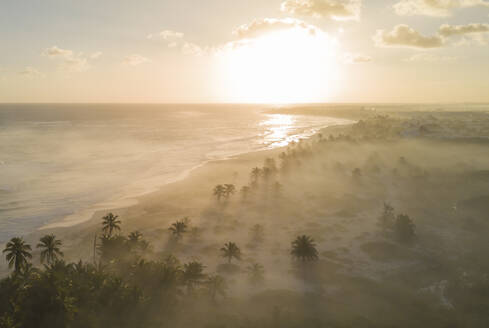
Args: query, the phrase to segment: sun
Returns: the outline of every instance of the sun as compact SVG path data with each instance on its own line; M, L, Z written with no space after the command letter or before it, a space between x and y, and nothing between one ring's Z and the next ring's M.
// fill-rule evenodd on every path
M336 40L331 38L325 33L319 30L312 31L301 28L291 28L286 30L272 32L262 36L235 44L221 53L220 60L220 69L226 96L233 102L264 103L302 103L327 101L331 91L332 83L338 75L338 67L336 58L338 45Z

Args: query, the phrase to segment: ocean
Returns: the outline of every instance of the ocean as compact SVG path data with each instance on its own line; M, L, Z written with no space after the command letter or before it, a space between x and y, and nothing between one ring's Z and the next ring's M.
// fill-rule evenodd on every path
M265 113L271 108L261 105L186 105L42 104L0 104L0 244L12 237L24 235L44 227L69 226L88 220L95 210L125 206L135 203L135 197L149 193L168 183L181 179L192 169L212 160L224 159L237 154L283 146L290 142L311 136L321 128L332 125L350 123L348 120L317 116L273 114Z

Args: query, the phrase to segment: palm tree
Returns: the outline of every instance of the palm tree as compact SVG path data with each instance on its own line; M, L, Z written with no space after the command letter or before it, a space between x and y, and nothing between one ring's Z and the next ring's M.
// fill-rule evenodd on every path
M142 233L138 231L133 231L135 232L131 232L128 236L128 241L135 243L139 242L142 238Z
M36 247L41 249L40 258L41 264L46 260L47 264L51 264L58 260L58 257L63 257L63 252L59 249L62 244L61 240L56 239L55 235L51 234L50 235L46 235L40 239L40 243L38 243Z
M2 253L6 253L6 259L9 264L9 268L14 267L14 273L20 273L22 268L23 269L28 263L27 259L32 258L31 252L31 246L25 243L24 239L17 237L13 237L7 244Z
M181 238L183 234L184 233L185 233L187 229L187 225L184 220L180 221L177 220L177 221L172 224L169 229L175 237L177 240Z
M119 231L121 230L120 226L121 222L122 221L118 220L118 215L115 215L111 213L109 213L101 219L104 221L102 222L103 228L103 232L107 234L108 232L108 236L111 237L114 230Z
M216 296L219 294L224 297L226 294L227 285L226 282L222 276L218 275L214 275L209 277L205 283L207 288L207 290L212 301L215 302L216 300Z
M378 223L384 232L388 230L393 228L395 220L394 209L389 203L384 202L384 207L382 215L378 218Z
M224 195L227 200L231 195L235 194L236 188L234 184L225 184L224 187Z
M247 268L247 272L249 276L250 281L255 284L259 283L259 282L263 281L264 277L264 266L258 263L252 263L254 264L250 264Z
M292 256L299 260L303 262L309 261L313 261L318 260L318 252L315 246L316 246L313 239L309 236L303 235L297 237L292 243L292 248L291 252Z
M41 270L38 270L40 269L34 267L32 264L33 263L27 263L25 264L22 270L19 275L23 280L26 280L34 276L40 277L38 276L41 274ZM1 328L1 324L0 326Z
M228 259L228 263L230 263L233 258L240 260L241 258L241 252L239 248L236 244L232 242L228 242L221 248L222 254L223 252L222 256Z
M213 195L217 198L217 201L220 201L223 196L225 196L226 193L225 188L223 185L219 184L220 185L216 185L213 191Z
M183 269L183 279L189 291L193 289L195 285L200 284L202 281L206 276L204 272L204 270L205 266L201 263L197 261L193 261L188 263L184 264Z
M129 234L127 239L127 243L130 249L137 251L142 253L140 255L151 252L151 246L149 242L147 240L143 239L143 235L142 233L138 231L134 231Z
M394 226L394 231L398 240L404 243L410 243L414 240L416 236L415 229L415 225L408 215L401 214L397 216Z
M257 167L256 167L252 169L251 174L251 178L252 182L256 183L258 180L262 173L261 169Z

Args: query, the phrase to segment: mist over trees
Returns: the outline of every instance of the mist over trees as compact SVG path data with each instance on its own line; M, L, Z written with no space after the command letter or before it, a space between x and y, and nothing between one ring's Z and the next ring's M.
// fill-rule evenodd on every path
M11 271L0 283L0 327L327 327L486 327L489 320L488 243L488 173L487 139L445 138L447 131L473 131L474 127L443 113L382 115L372 113L349 128L330 129L307 140L292 142L286 147L249 160L239 159L235 167L215 166L211 173L180 193L180 197L154 200L157 205L141 204L142 212L152 218L140 223L129 209L108 213L92 228L87 228L87 243L82 247L87 255L81 259L72 256L68 240L50 232L35 241L18 237L9 241L2 252ZM474 114L477 127L486 119Z

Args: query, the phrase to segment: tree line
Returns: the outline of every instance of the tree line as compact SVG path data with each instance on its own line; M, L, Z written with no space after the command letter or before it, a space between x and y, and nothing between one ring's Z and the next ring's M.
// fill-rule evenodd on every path
M230 283L221 275L206 272L206 267L201 261L193 260L182 264L176 257L169 255L160 260L149 260L147 254L152 252L152 246L139 231L134 231L125 236L121 234L122 222L117 215L110 213L102 218L102 235L96 243L97 260L90 262L65 262L62 249L63 243L52 234L41 237L36 247L40 252L39 260L41 267L34 266L31 246L21 237L13 237L2 251L13 273L0 281L0 327L120 327L165 326L177 318L178 307L187 302L197 299L216 304L225 297ZM291 244L290 255L301 263L318 261L318 252L313 239L308 236L298 236ZM242 259L241 249L235 242L229 241L222 246L220 254L228 264ZM265 270L260 263L251 263L245 271L251 284L263 282ZM169 230L174 239L178 241L188 232L189 220L185 218L171 223ZM255 238L262 238L263 227L256 225L253 229Z

